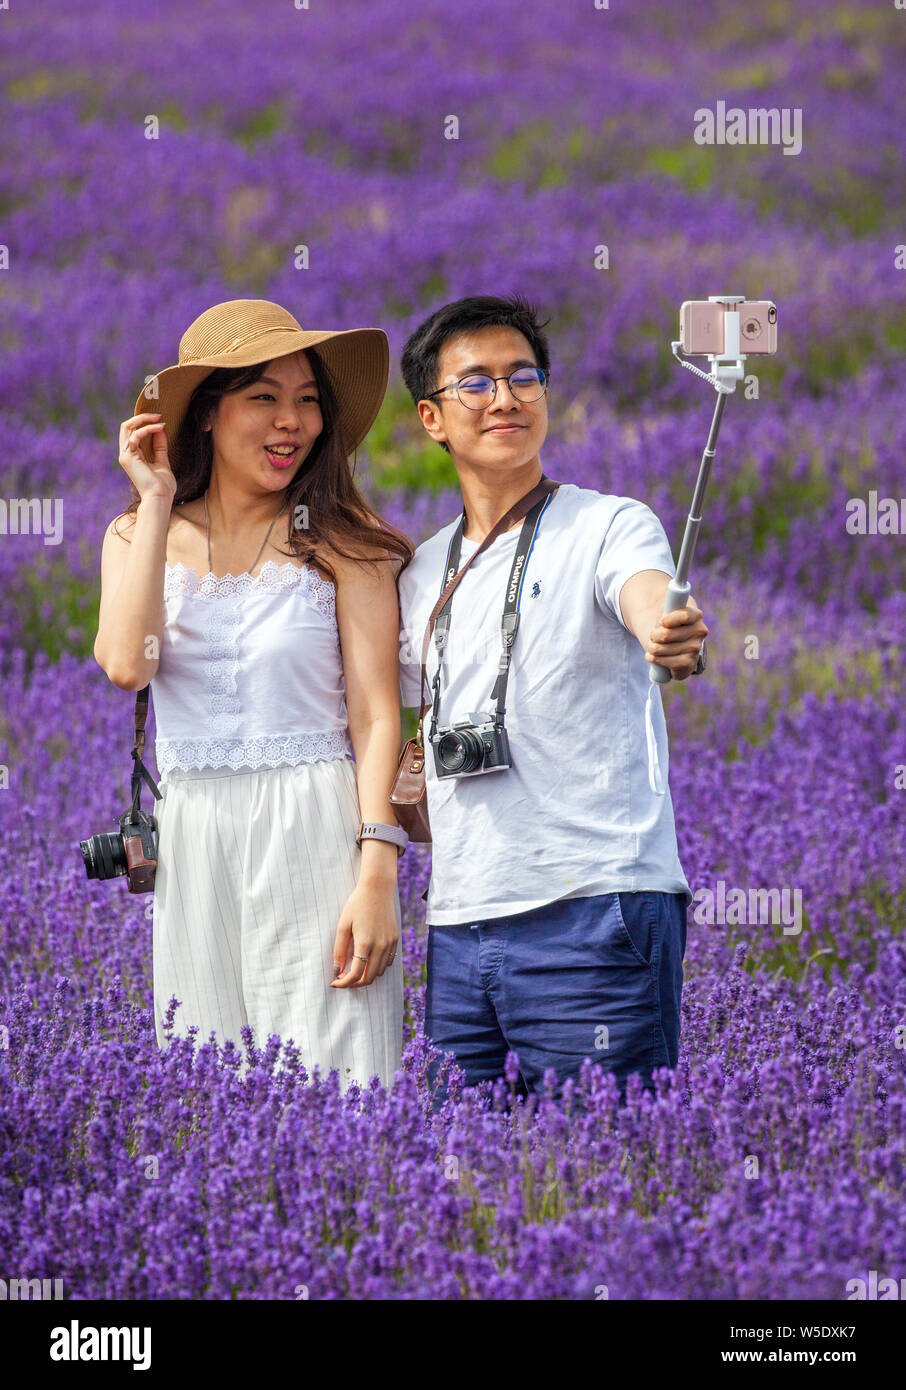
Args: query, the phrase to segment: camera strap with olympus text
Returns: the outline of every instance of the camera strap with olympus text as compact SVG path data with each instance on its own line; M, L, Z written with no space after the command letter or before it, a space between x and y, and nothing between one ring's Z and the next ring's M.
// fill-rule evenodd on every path
M541 517L559 485L549 484L550 490L540 496L525 516L510 571L501 621L501 650L496 681L489 698L497 701L494 719L498 729L504 725L505 698L511 654L519 622L519 609L523 581ZM437 729L440 698L440 674L452 616L450 609L453 594L451 590L435 618L434 639L439 660L432 687L432 720L429 738L433 740ZM449 545L441 592L458 573L466 514L464 510ZM543 475L539 486L550 482Z
M524 517L538 504L544 504L560 485L542 476L541 480L500 518L463 566L450 578L451 549L448 553L444 587L429 616L423 640L420 675L419 720L415 737L406 741L400 755L397 772L388 797L398 821L408 833L411 840L422 843L431 843L431 833L427 809L423 731L424 716L433 702L425 700L426 666L428 648L436 617L446 606L471 563L503 532L516 521ZM465 517L464 510L458 533L461 540ZM509 660L510 641L506 647L506 664ZM517 545L517 555L524 553L524 548Z

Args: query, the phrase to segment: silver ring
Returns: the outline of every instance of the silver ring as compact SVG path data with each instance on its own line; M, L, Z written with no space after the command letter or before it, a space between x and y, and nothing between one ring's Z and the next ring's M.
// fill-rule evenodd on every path
M354 954L354 958L362 960L367 963L369 957L356 954Z

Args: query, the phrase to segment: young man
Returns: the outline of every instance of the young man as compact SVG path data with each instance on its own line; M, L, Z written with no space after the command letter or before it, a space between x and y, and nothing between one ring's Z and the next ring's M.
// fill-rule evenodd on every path
M560 487L529 519L500 534L472 563L452 597L435 708L438 732L431 742L431 709L425 714L426 793L434 847L428 901L426 1033L440 1050L453 1053L469 1085L502 1075L508 1050L519 1057L519 1090L538 1090L549 1067L561 1083L588 1057L614 1073L622 1094L633 1071L651 1088L653 1067L676 1066L689 887L679 861L670 793L654 774L668 762L666 727L657 688L646 720L651 659L682 680L700 668L705 626L695 601L663 618L667 582L675 572L668 540L657 517L642 503L556 480ZM542 479L541 449L547 432L548 348L534 311L521 297L473 296L445 306L429 317L406 341L401 370L427 433L451 455L463 493L464 513L421 545L399 577L401 612L401 690L404 706L419 707L420 662L427 619L449 572L461 569L499 518ZM509 766L499 736L468 735L474 770L461 771L462 735L441 733L460 721L493 727L498 705L502 614L519 604L503 702ZM428 649L425 699L431 698L438 659L433 635Z

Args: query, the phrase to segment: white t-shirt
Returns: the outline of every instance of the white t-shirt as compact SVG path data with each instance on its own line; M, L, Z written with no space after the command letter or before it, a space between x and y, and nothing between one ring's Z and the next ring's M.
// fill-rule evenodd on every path
M512 767L483 773L438 778L429 741L430 711L425 715L426 793L434 847L426 918L429 924L459 924L523 912L562 898L646 890L691 893L679 861L669 787L659 796L650 785L645 711L651 678L643 647L624 623L617 598L624 583L641 569L675 573L668 540L656 515L644 503L562 483L541 517L523 580L519 625L510 661L505 716ZM498 538L475 560L454 593L440 689L438 729L477 711L494 715L490 693L496 681L505 590L522 522ZM418 708L422 644L428 616L441 590L448 546L459 517L422 544L399 577L401 617L401 693L404 706ZM655 686L650 725L666 787L668 768L667 736L659 687ZM437 661L433 633L428 650L425 698L429 698ZM463 539L460 569L479 543Z

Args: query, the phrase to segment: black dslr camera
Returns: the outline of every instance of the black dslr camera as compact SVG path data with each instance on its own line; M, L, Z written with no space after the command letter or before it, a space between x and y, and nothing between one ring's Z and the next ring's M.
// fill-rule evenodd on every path
M157 818L139 808L135 813L131 807L116 820L121 827L120 832L100 833L80 842L80 849L88 878L101 880L126 875L130 893L153 892L157 857Z
M437 729L430 737L434 755L437 778L478 774L511 767L509 742L505 727L495 724L491 716L481 712L470 712L467 718Z
M89 879L105 880L127 875L129 891L133 893L153 892L157 862L157 841L158 823L156 817L140 808L141 784L144 780L158 801L163 796L142 760L145 742L144 728L148 710L150 684L137 692L135 706L135 739L132 751L132 804L118 819L120 832L100 833L80 842L81 856Z

